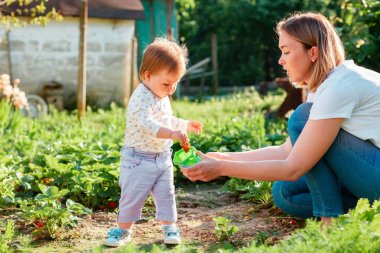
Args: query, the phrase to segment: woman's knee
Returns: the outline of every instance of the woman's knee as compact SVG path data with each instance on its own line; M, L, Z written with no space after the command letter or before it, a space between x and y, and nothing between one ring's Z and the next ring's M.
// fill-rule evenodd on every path
M288 124L288 131L293 144L295 142L299 135L302 131L308 120L312 103L304 103L300 105L299 105L293 113L289 119Z
M280 185L281 183L280 181L276 181L276 183L275 181L272 187L272 192L273 200L277 207L278 206L279 208L280 201L278 201L282 198L281 189L280 191L281 187Z
M303 128L304 125L307 121L309 117L310 111L312 104L313 103L304 103L300 105L296 108L296 109L292 114L288 122L288 126L292 127L294 126L298 128L300 126Z
M274 204L285 213L295 217L303 218L307 218L312 217L312 208L311 199L310 195L306 194L304 189L295 183L288 182L282 181L276 181L273 185L272 189L272 193ZM305 195L305 197L294 198L297 194ZM300 180L300 183L304 183L303 180Z
M282 190L282 187L284 182L282 181L275 181L272 187L272 191L273 201L275 205L283 211L288 209L288 205L286 203L284 194Z

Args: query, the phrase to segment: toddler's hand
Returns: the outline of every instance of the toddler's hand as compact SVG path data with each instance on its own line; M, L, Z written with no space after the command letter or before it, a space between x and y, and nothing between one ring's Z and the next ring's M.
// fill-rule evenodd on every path
M175 130L177 131L172 131L171 135L171 139L174 141L177 140L180 142L181 146L185 145L185 143L189 140L187 135L186 133L179 130Z
M197 134L200 134L202 132L203 126L200 122L196 121L190 121L188 124L188 132L193 132Z

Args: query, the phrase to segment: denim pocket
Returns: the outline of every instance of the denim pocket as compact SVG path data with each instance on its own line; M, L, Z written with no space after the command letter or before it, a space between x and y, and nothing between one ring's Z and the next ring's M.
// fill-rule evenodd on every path
M141 164L142 161L143 160L137 157L135 157L132 155L126 154L122 154L121 169L132 169L136 167Z

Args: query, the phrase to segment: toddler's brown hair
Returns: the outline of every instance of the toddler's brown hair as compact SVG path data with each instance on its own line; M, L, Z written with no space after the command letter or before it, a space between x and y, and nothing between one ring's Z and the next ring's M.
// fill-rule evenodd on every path
M186 70L186 66L188 62L188 53L187 49L185 45L179 45L171 38L158 37L145 49L142 60L139 73L141 80L144 80L144 73L147 71L153 73L166 69L168 70L168 72L179 74L181 76L185 75Z

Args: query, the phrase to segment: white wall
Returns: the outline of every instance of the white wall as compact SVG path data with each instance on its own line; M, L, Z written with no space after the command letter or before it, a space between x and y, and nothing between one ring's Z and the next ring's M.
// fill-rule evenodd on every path
M39 94L42 86L54 80L63 84L65 92L65 104L75 104L78 69L79 43L79 19L66 17L63 22L49 23L46 27L32 26L12 30L9 35L13 78L21 78L20 88L28 93ZM125 97L129 90L131 79L131 43L134 32L134 21L128 20L89 19L87 42L87 102L105 106L111 101L116 101L123 103ZM0 73L9 73L8 54L6 42L6 32L2 29L0 35L2 42L0 46Z

